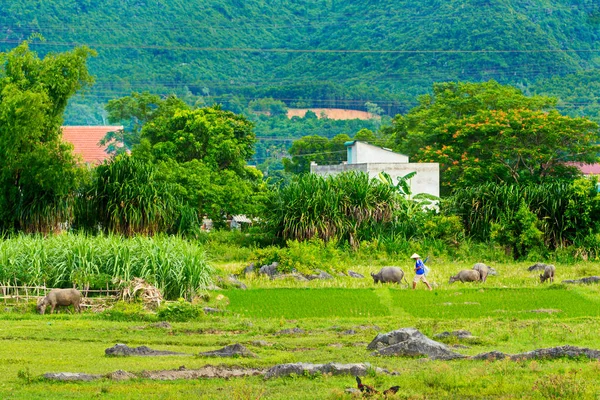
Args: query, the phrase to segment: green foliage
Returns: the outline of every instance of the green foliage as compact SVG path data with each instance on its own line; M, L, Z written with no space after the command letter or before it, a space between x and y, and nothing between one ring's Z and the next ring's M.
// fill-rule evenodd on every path
M525 186L490 184L479 185L459 191L442 203L443 213L447 215L456 215L461 217L467 236L483 241L489 240L492 224L514 223L512 216L524 200L529 210L535 214L540 224L535 228L542 231L544 235L543 241L550 250L576 242L581 243L584 237L593 237L594 233L599 231L597 222L600 217L599 198L594 180L582 179L569 183L555 183ZM500 219L504 216L509 216L505 222ZM496 229L504 229L501 225Z
M7 28L4 48L37 31L49 40L39 45L42 50L72 43L94 43L100 54L92 70L101 82L88 97L78 99L79 103L92 104L98 98L117 97L133 88L160 93L196 94L207 104L220 103L234 108L242 97L283 99L290 106L366 107L366 103L376 104L391 116L412 106L416 95L425 93L433 81L481 81L493 77L502 82L521 85L530 90L551 91L569 95L564 106L597 112L592 94L597 83L597 55L592 51L572 51L592 48L597 30L597 11L589 1L573 3L525 3L512 0L493 3L449 1L441 8L439 1L380 1L375 8L356 0L330 3L316 2L243 2L223 0L207 6L200 2L147 3L142 8L136 3L110 1L92 6L86 1L34 4L29 1L6 5L0 15L0 23ZM104 29L110 30L111 36L97 35ZM532 49L557 49L553 51L529 51ZM71 113L72 118L90 117ZM583 74L559 79L575 72ZM502 38L501 48L497 38Z
M151 94L148 92L138 93L134 92L130 96L109 100L105 108L108 113L108 120L112 123L124 123L124 129L116 132L109 132L101 142L103 144L109 144L108 152L118 154L132 150L134 146L139 144L141 133L143 126L159 116L168 113L171 108L184 107L185 103L174 96L170 96L163 100L159 95Z
M137 237L127 239L120 236L102 236L64 235L46 237L21 235L0 240L0 282L36 285L45 285L49 287L72 287L74 282L84 285L104 284L104 279L109 276L115 281L130 281L135 277L142 278L159 288L166 299L175 299L182 297L190 299L210 284L213 270L208 263L203 249L178 237L155 236L151 238Z
M257 197L265 188L261 185L262 175L258 170L245 165L253 155L255 138L253 124L244 117L222 109L218 106L203 108L191 107L174 95L163 99L155 95L134 93L130 96L111 101L107 107L111 120L125 123L124 134L128 135L131 143L138 143L133 150L133 158L144 164L151 164L156 173L154 185L161 186L160 192L166 198L175 197L183 201L178 207L181 219L175 215L168 220L179 225L177 229L197 236L195 224L203 215L211 218L216 226L222 227L226 216L237 214L256 214ZM128 143L123 143L123 147L129 147Z
M538 227L540 223L534 213L530 211L524 200L522 200L516 212L510 211L505 211L500 217L498 223L492 223L491 230L491 238L498 243L506 246L510 248L515 259L518 259L525 256L533 249L539 249L543 247L543 232Z
M105 232L130 236L137 234L151 235L174 230L175 223L183 206L174 196L172 185L160 181L155 178L156 168L150 164L133 158L128 155L122 155L95 168L94 173L94 178L89 186L78 199L76 222L77 226L91 230L99 228Z
M253 262L257 268L277 262L278 264L277 271L284 273L288 273L294 271L304 274L313 274L318 270L322 270L331 273L341 270L340 266L342 265L345 257L335 242L331 241L327 242L316 238L302 242L294 240L288 240L285 247L270 246L268 247L255 249L250 256L249 260Z
M72 220L73 192L82 176L72 152L72 146L62 141L61 134L62 117L69 98L79 90L88 87L94 81L87 69L87 59L96 53L86 47L79 47L67 52L47 55L41 60L30 48L27 40L7 53L0 53L0 160L0 230L24 230L30 232L51 232L59 229L60 225Z
M256 289L242 294L241 291L225 291L230 300L229 310L244 316L259 318L328 318L346 315L365 318L377 316L390 316L389 308L381 304L373 289L361 290L355 289L351 290L335 289Z
M565 160L581 162L594 162L596 158L597 124L583 118L572 118L563 116L555 111L548 112L523 110L495 111L480 111L472 117L452 121L440 127L434 143L428 143L418 159L440 163L443 186L451 189L460 189L485 182L524 184L550 182L565 179L570 180L581 173L575 168L564 164Z
M140 302L128 302L118 301L111 307L102 312L102 317L111 321L152 321L156 320L156 316L145 310L143 304Z
M197 306L181 298L174 302L166 303L157 310L157 319L175 322L184 322L196 320L203 315L203 310Z
M150 122L144 125L141 132L142 139L148 140L150 147L150 152L155 159L162 160L172 159L180 163L184 163L194 160L201 160L214 171L228 169L242 175L246 162L253 154L253 147L255 140L255 135L252 130L253 126L245 117L223 110L219 107L191 109L180 105L164 115L159 115Z
M345 240L352 246L357 246L362 233L373 225L390 222L396 202L396 194L393 189L377 180L369 178L365 173L350 172L325 178L312 174L302 175L289 185L282 188L275 189L273 193L266 201L264 218L270 228L283 240L293 239L301 241L313 238L319 238L325 241L336 240Z
M561 179L570 179L579 174L577 169L565 165L564 161L594 162L596 155L595 143L598 139L597 124L587 119L567 117L552 109L557 101L553 99L538 96L528 97L516 88L490 81L478 84L462 82L434 84L433 94L421 97L419 106L415 107L405 116L396 116L392 127L384 131L390 136L396 150L411 155L419 161L440 162L442 192L447 194L456 189L460 190L487 182L521 184L551 182Z
M448 216L436 214L424 222L421 229L423 236L439 239L449 244L457 245L464 240L464 229L460 217L456 216Z

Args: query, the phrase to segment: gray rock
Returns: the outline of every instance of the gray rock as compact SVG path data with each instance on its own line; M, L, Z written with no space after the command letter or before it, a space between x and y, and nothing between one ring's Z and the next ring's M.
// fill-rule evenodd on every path
M462 339L473 338L473 337L470 331L464 330L458 330L450 332L447 331L434 335L434 338L446 338L452 336Z
M151 349L146 346L140 346L135 348L131 348L124 344L117 344L110 348L105 349L105 355L110 356L152 356L175 355L187 355L187 354L168 351L164 351L156 350Z
M309 280L304 275L297 273L291 273L287 274L280 274L272 276L271 277L272 280L289 279L295 279L299 281L305 282Z
M352 329L344 331L341 333L344 335L352 335L356 334L356 331Z
M103 378L103 375L97 375L82 373L61 372L57 373L47 373L42 376L46 379L61 381L91 381Z
M172 328L171 324L166 321L160 321L162 322L155 323L150 325L150 327L154 328L171 329L173 329Z
M492 351L490 352L483 353L470 357L470 359L475 360L501 360L509 356L499 351Z
M255 267L254 263L251 263L241 272L245 275L249 275L248 274L254 273L255 269Z
M589 276L591 277L587 277L575 280L563 280L562 283L573 284L589 284L596 283L600 282L600 277L598 276Z
M229 345L217 350L199 353L200 356L217 357L234 357L238 356L243 357L256 357L256 355L247 349L247 348L240 344L232 344L234 345Z
M257 341L253 341L250 343L254 346L261 347L265 347L272 346L272 344L266 341L262 340L255 340Z
M333 276L326 272L321 270L318 270L319 274L317 275L308 275L304 276L309 280L312 280L317 279L324 280L333 279Z
M529 267L528 266L528 271L532 271L539 270L544 271L546 267L549 264L541 263L535 263L535 264Z
M514 361L534 359L551 359L567 357L569 358L586 357L592 360L596 360L600 359L600 351L592 349L576 347L576 346L565 345L551 348L539 349L527 352L510 355L497 351L487 352L469 358L475 360L498 360L506 358L509 358Z
M404 328L384 334L378 334L372 342L366 348L370 350L377 350L371 355L390 356L409 356L414 357L423 356L427 356L432 359L440 359L447 360L459 358L463 358L463 355L453 352L445 345L428 338L415 328Z
M273 264L267 265L263 265L258 271L260 275L267 275L270 277L272 277L278 274L277 268L279 263L275 262L271 263Z
M229 275L228 280L229 284L233 285L234 287L244 290L248 289L247 288L247 286L243 283L238 280L234 275Z
M136 377L135 375L129 372L122 370L118 370L113 372L106 375L106 378L118 381L122 381L126 380L135 379Z
M600 359L600 351L587 348L582 348L574 346L567 345L550 348L538 349L524 353L516 354L509 357L513 360L532 359L550 359L566 357L573 358L584 356L590 359L595 360Z
M277 332L275 333L279 335L292 334L301 334L305 333L305 331L299 328L294 328L290 329L285 329Z
M204 307L203 310L205 313L206 314L214 314L223 313L227 312L225 310L221 310L216 308L208 307Z
M351 277L360 279L364 278L364 275L361 274L350 270L348 270L348 275Z
M265 374L265 378L281 377L283 376L311 374L310 375L319 373L336 375L366 376L369 370L373 369L370 364L366 363L350 364L340 364L336 363L320 364L300 363L280 364L269 369ZM387 370L379 368L375 368L375 373L389 373Z

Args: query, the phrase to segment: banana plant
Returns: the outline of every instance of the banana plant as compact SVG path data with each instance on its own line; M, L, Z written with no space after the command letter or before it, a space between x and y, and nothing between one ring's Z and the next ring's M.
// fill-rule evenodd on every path
M403 176L396 177L398 182L395 186L392 178L387 172L383 171L378 174L378 179L387 184L391 187L396 189L401 195L410 200L412 193L409 180L413 178L416 174L416 171L411 172Z

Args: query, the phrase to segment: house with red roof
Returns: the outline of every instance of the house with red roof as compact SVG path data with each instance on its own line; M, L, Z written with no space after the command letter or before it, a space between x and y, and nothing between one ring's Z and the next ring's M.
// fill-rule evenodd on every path
M565 164L576 167L586 176L593 175L600 175L600 163L588 164L576 162L568 162Z
M122 130L124 126L62 126L63 136L63 140L72 143L74 147L74 153L81 156L82 160L87 164L100 164L105 160L111 157L107 150L108 145L100 145L99 143L105 136L108 132L112 132Z

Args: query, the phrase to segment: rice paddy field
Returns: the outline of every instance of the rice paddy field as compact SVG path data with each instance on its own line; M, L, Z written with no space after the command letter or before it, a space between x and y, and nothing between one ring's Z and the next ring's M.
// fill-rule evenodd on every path
M447 284L450 274L471 266L473 262L453 263L441 261L431 263L433 291L427 291L422 284L414 291L403 285L374 285L368 273L377 271L381 266L355 265L351 269L364 275L364 279L337 276L331 280L299 282L292 278L276 280L252 276L240 279L248 286L248 290L230 289L207 292L203 298L223 309L224 313L206 315L192 321L156 325L160 320L153 314L128 318L110 318L104 313L38 315L26 307L3 307L0 319L0 399L350 399L364 396L346 390L357 386L354 377L349 375L309 374L267 379L261 375L242 377L157 380L142 377L142 371L193 370L211 366L242 370L250 368L265 370L282 363L369 363L372 368L362 381L381 390L397 384L401 389L390 398L415 399L600 399L600 361L585 358L544 360L472 360L434 361L424 358L374 356L367 346L378 334L406 327L415 327L431 338L442 332L463 329L471 332L474 337L464 340L453 337L441 340L454 351L469 356L495 350L510 354L564 345L600 349L600 291L597 285L566 285L561 280L600 274L600 264L590 262L557 266L557 278L554 283L540 284L536 272L527 272L527 263L507 264L491 263L499 275L488 277L487 283ZM119 370L137 374L133 379L121 381L106 378L88 382L54 382L42 378L46 372L83 372L93 374L107 374ZM183 353L187 355L151 357L107 357L103 351L117 343ZM244 346L257 357L209 358L198 354L236 343ZM241 263L218 265L225 274L240 271ZM400 266L412 277L410 265L408 261ZM383 368L392 373L377 373L374 368Z

